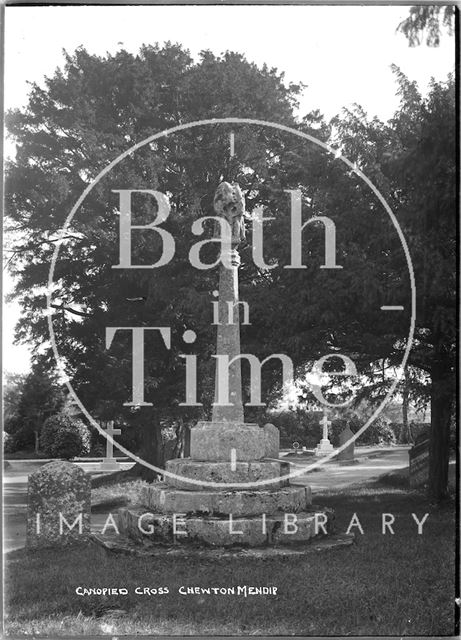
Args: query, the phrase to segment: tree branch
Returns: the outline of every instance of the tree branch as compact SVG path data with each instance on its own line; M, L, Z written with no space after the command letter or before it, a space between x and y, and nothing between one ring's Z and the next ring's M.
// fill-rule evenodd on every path
M53 308L65 311L67 311L78 316L85 317L91 317L93 314L83 312L79 311L76 310L63 304L59 305L53 304L49 305Z

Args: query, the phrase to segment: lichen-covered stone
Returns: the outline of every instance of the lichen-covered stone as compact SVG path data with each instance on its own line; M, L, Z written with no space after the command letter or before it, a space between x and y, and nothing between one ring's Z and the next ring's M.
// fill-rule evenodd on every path
M175 478L165 475L165 482L168 486L184 490L196 491L200 489L219 491L226 487L212 485L225 483L230 485L234 484L236 489L243 483L249 484L254 483L254 487L269 490L283 487L288 485L288 477L280 478L289 475L289 463L280 461L239 461L233 466L228 462L195 461L189 458L176 459L166 461L166 471L175 474ZM186 481L187 479L211 484L203 485ZM261 486L259 482L271 481ZM253 488L246 485L246 489Z
M340 433L339 440L339 446L341 447L347 444L343 450L338 454L337 459L340 461L354 461L354 448L355 444L353 440L354 435L349 426L345 426L347 427Z
M190 447L192 459L200 461L225 461L230 463L233 450L236 461L260 460L266 457L266 433L258 424L213 422L200 422L191 429L191 436Z
M423 440L413 446L409 451L409 480L410 488L417 488L425 485L428 483L429 469L429 444L428 440Z
M174 542L174 537L173 518L167 515L150 513L143 509L135 509L123 508L118 510L118 529L120 534L127 534L130 538L140 541L147 537L151 538L154 537L156 542L165 543L170 543Z
M90 534L91 479L82 469L73 463L62 461L56 461L45 465L28 477L27 529L26 546L31 548L64 545L83 540Z
M120 534L138 542L143 541L155 544L192 544L210 547L258 547L301 544L324 537L324 530L315 522L323 524L328 534L331 529L331 513L329 509L296 513L284 513L235 518L230 516L219 518L213 516L177 515L174 521L173 516L150 512L141 507L119 509L118 525Z
M265 457L270 458L279 458L280 440L280 436L279 431L272 423L268 423L263 427L265 442Z
M224 515L231 514L236 517L256 515L264 513L269 514L280 512L297 512L306 509L311 503L311 496L310 487L293 485L272 491L266 490L210 491L206 490L196 491L185 491L172 488L162 483L158 483L148 486L142 487L139 502L150 510L157 513L181 513L203 515Z

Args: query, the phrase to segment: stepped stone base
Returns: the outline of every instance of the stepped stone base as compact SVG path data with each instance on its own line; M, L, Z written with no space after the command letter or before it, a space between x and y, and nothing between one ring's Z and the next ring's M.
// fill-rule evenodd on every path
M328 551L332 549L352 545L355 540L354 533L344 534L318 535L307 544L277 545L258 547L249 547L235 546L226 548L193 544L184 545L174 543L170 545L149 543L147 538L143 540L142 544L125 536L112 536L108 534L93 533L90 538L98 547L106 553L117 553L141 557L159 557L163 558L167 555L186 559L191 557L205 559L203 560L230 558L230 559L243 558L247 561L253 558L257 559L280 558L298 556L305 556L309 554Z
M315 452L315 456L318 457L322 457L328 455L334 451L334 448L329 439L321 439L320 444L316 447Z
M163 483L158 483L153 485L142 487L139 502L151 511L166 514L187 514L226 515L230 514L234 517L259 515L263 513L270 514L278 512L289 512L294 513L305 510L311 503L311 494L310 487L295 485L288 486L274 491L264 490L248 490L230 491L202 490L198 491L180 490L170 487Z
M333 512L328 509L313 510L310 486L290 485L287 479L280 478L289 474L289 464L279 460L279 432L273 424L262 426L240 422L199 422L191 431L191 458L169 460L165 469L175 477L166 476L165 482L141 487L139 505L119 510L118 522L119 534L128 538L140 547L162 545L193 548L263 548L273 547L296 548L316 538L320 540L332 532ZM270 480L270 484L259 486L258 482ZM235 487L220 487L219 484L234 484ZM188 479L197 481L196 485L189 483Z
M333 511L326 509L315 511L306 511L298 513L282 513L273 515L220 519L212 517L198 517L194 515L186 517L170 516L148 512L142 507L119 509L118 524L120 534L141 542L146 540L160 544L198 544L215 547L229 547L236 546L259 547L270 545L291 545L305 543L318 536L319 538L332 531Z
M245 423L205 422L201 421L191 429L190 450L192 460L200 461L221 461L230 463L233 452L237 461L253 461L265 458L277 458L279 453L279 431L274 425L268 424L262 427L256 424Z
M201 488L213 491L219 491L224 488L211 485L203 485L187 482L187 479L209 483L222 483L238 485L244 483L260 482L266 480L274 480L267 485L255 485L254 489L277 489L288 485L288 477L280 481L280 476L288 476L290 463L271 461L259 461L235 462L235 469L231 468L230 462L202 462L193 460L189 458L173 459L166 462L166 470L181 478L165 476L165 482L168 486L183 490L196 491Z
M121 465L116 459L112 458L104 458L100 466L100 470L105 471L117 471L122 469Z

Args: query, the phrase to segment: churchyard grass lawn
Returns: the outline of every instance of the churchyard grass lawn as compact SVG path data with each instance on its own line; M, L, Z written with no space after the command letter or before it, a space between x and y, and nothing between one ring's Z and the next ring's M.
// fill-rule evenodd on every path
M370 484L316 497L316 504L335 508L338 532L345 532L354 512L358 515L365 534L358 533L355 545L295 556L262 559L242 558L153 557L149 558L110 554L93 544L66 550L15 551L7 554L5 570L5 632L12 635L39 634L51 636L78 634L99 635L147 634L210 635L242 634L355 635L450 635L454 634L455 532L454 502L438 507L429 504L424 496L390 485ZM215 586L251 585L258 586L278 586L277 596L179 595L180 585ZM76 586L91 587L126 587L130 593L126 596L76 596ZM381 533L382 512L395 515L394 535ZM168 595L135 595L134 588L145 587L169 587ZM422 535L418 535L412 512L419 518L429 512Z

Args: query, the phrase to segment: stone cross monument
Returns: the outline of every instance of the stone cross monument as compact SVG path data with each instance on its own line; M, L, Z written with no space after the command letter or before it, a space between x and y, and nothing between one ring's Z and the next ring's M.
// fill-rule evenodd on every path
M278 458L279 450L279 434L275 427L267 425L262 429L256 424L245 423L242 399L242 392L240 350L240 338L238 272L240 261L238 246L245 237L244 220L245 201L238 185L222 182L217 188L214 199L215 214L225 219L231 231L231 237L224 243L222 261L219 272L219 287L217 340L216 355L227 355L230 363L221 369L217 360L215 384L215 401L213 407L211 422L200 422L191 432L191 457L198 460L227 463L221 467L226 469L232 459L235 472L236 468L235 461L259 460L265 457ZM230 482L228 478L222 482ZM217 401L225 398L224 402Z
M329 518L326 512L312 510L310 486L289 484L289 463L279 460L279 433L275 426L245 423L242 396L240 353L240 337L238 277L239 257L237 249L244 236L244 198L238 185L223 182L217 188L214 200L215 213L228 221L231 231L222 261L219 270L219 291L216 354L238 359L224 368L216 359L215 400L210 421L202 421L191 429L190 457L166 461L165 483L155 483L142 489L138 506L119 510L119 532L135 539L149 539L155 543L190 543L213 546L260 546L306 542L319 533L316 525L317 519L324 523L320 533L325 533ZM178 513L182 519L179 533L175 519ZM224 394L226 402L219 402ZM297 525L286 526L287 521Z
M118 462L114 457L113 452L113 442L106 438L106 456L101 463L100 470L105 471L113 471L122 469L121 465ZM114 421L109 421L105 431L111 436L118 435L122 434L120 429L114 429Z
M330 441L328 437L328 428L332 421L329 421L326 413L324 413L323 417L320 423L323 429L323 433L322 438L319 444L315 450L315 455L318 457L322 457L327 455L334 451L334 448Z

